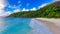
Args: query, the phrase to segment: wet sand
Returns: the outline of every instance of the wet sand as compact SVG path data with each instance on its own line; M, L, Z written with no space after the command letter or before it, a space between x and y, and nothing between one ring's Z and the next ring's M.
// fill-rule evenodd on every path
M60 19L53 19L41 18L33 18L41 22L49 28L53 33L54 34L60 34Z

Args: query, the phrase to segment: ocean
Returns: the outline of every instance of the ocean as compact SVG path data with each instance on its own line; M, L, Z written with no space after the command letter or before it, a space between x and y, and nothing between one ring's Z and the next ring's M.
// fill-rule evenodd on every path
M0 18L0 34L52 34L52 33L48 27L47 27L39 21L31 18Z

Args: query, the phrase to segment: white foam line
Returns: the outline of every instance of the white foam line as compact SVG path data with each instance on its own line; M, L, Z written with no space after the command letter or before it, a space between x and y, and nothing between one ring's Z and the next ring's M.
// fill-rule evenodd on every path
M33 28L32 33L35 34L52 34L52 33L49 29L49 28L45 26L45 25L40 22L36 20L32 19L30 23L30 26Z

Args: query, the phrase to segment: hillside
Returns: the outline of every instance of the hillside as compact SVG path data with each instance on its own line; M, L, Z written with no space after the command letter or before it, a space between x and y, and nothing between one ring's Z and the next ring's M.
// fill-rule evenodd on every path
M8 16L9 17L20 17L24 18L22 17L27 18L37 18L41 17L48 18L60 18L60 1L58 1L53 3L52 3L46 6L35 11L27 11L29 12L26 11L14 13Z

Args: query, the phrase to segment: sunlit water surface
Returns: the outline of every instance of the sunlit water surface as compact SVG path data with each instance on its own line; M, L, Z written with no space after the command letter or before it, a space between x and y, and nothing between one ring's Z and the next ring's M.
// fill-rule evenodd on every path
M52 33L49 29L49 28L44 25L40 22L34 19L30 18L0 18L0 34L52 34Z

